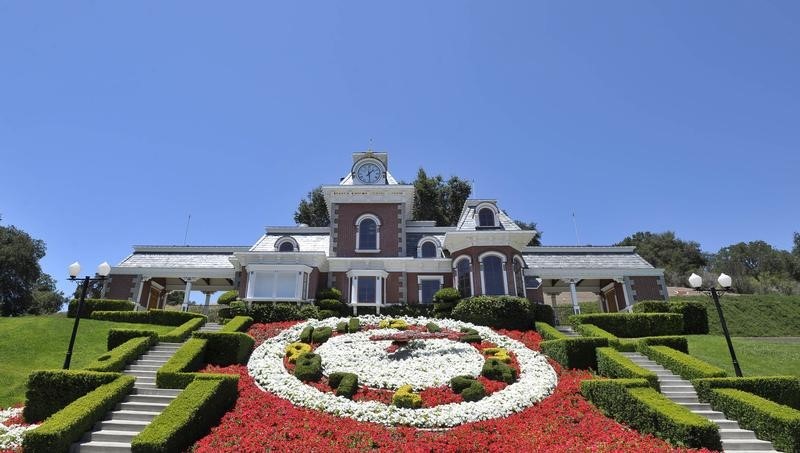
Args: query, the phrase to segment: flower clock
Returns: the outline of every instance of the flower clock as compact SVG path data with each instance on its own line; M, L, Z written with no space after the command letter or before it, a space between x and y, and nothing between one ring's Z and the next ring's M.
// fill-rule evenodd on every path
M361 421L393 426L402 425L420 428L448 428L467 423L504 417L522 411L549 396L557 384L557 374L543 355L528 348L520 342L488 328L453 320L403 317L395 318L363 316L355 318L332 318L306 321L287 328L265 341L254 351L248 364L248 371L259 387L299 406Z
M5 409L0 408L0 452L12 452L20 450L23 436L26 431L34 428L39 425L32 425L25 423L22 414L23 410L22 407L13 407Z

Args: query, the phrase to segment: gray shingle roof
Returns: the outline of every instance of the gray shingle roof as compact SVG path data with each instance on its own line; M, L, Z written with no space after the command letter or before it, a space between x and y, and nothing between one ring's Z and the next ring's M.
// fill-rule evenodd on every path
M483 203L488 203L497 206L496 200L470 199L466 201L457 225L457 229L460 231L472 231L476 230L477 220L477 215L475 211L476 207ZM520 227L504 212L498 208L497 220L500 225L500 229L505 230L520 230Z
M588 252L584 253L576 252L570 253L546 253L524 254L523 256L526 263L530 268L540 268L555 269L561 268L570 269L579 268L650 269L654 268L650 264L637 254L633 253L596 253Z
M229 259L233 254L179 253L134 253L121 262L117 267L130 268L203 268L234 269Z
M330 238L328 234L265 234L259 240L249 251L272 252L276 251L274 246L278 240L285 237L291 237L297 242L300 252L322 252L327 255L329 251Z

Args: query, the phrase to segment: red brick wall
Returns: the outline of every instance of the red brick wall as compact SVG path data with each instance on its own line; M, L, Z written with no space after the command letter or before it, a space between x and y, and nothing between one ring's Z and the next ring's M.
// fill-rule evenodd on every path
M473 287L475 295L483 295L481 280L479 256L488 251L493 251L498 252L504 255L506 259L506 274L509 294L514 295L513 264L513 257L521 253L510 246L473 246L459 251L451 255L451 257L454 263L460 256L470 256L472 260L472 267Z
M246 267L247 266L242 266L241 270L238 290L239 294L239 299L243 299L247 297L247 293L248 273Z
M149 279L148 281L143 282L140 298L138 303L143 306L146 306L147 300L148 302L149 293L151 286ZM136 295L133 296L136 297Z
M336 233L337 243L335 255L341 257L354 257L358 256L369 257L394 257L399 256L398 237L399 226L398 221L399 204L338 204L337 225L338 230ZM380 253L355 253L356 239L356 221L362 214L372 214L380 219Z
M137 277L134 275L112 275L106 294L106 298L110 299L131 300L135 295L131 296L131 293L134 287L134 281Z
M400 301L399 289L400 285L400 280L402 276L402 273L390 273L389 274L386 280L386 293L383 299L385 303L399 303Z
M453 283L452 273L437 273L433 274L429 273L407 273L407 304L415 304L419 303L419 293L418 276L443 276L443 288L452 287Z
M635 292L635 297L636 301L651 300L662 300L665 298L661 293L661 288L658 277L648 276L640 276L638 277L631 277L632 283L631 281L632 288Z
M526 295L527 299L534 303L540 304L545 303L544 299L544 295L543 291L541 287L536 289L526 288Z

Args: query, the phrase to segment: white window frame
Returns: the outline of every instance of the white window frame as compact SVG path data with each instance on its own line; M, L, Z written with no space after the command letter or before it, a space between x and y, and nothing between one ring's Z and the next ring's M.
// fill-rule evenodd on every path
M527 290L525 287L525 279L524 275L525 263L523 259L519 255L515 255L512 261L512 268L514 287L514 295L519 297L527 297ZM514 263L520 263L519 274L523 286L522 291L523 295L519 296L519 290L517 278L517 275L514 271Z
M475 207L474 213L475 223L478 228L483 227L489 228L494 227L500 226L499 221L499 210L494 204L490 203L482 203ZM480 211L484 209L490 209L493 213L494 225L480 225Z
M300 251L299 245L293 237L289 236L280 237L276 242L274 247L276 252L280 252L280 247L285 243L290 243L294 246L292 252L296 252ZM286 251L282 253L287 253Z
M432 258L438 258L442 257L442 249L441 244L437 238L431 236L428 236L421 238L417 245L417 257L422 259L422 246L427 242L433 243L436 249L436 255Z
M388 272L381 270L351 270L346 273L349 280L350 293L349 298L351 305L375 305L379 306L385 304L386 282L388 276ZM377 278L376 285L376 299L374 303L368 303L358 302L358 277L373 277Z
M250 265L247 268L248 276L246 296L245 301L288 301L295 302L304 301L309 291L308 285L310 281L310 274L313 268L303 265ZM295 297L277 297L277 278L280 273L295 273ZM273 280L272 285L272 296L254 295L255 282L260 278L267 278L270 274Z
M422 281L438 281L440 289L444 288L443 287L444 281L444 276L436 276L430 275L426 276L417 276L418 292L418 304L428 305L433 303L433 301L429 302L424 302L422 299Z
M454 286L458 290L459 277L458 270L458 265L461 261L466 260L468 261L470 272L470 277L469 281L470 287L470 296L475 296L474 287L474 272L473 265L471 257L467 255L456 258L453 262Z
M491 251L482 253L479 257L479 262L481 278L482 288L482 294L487 296L486 290L485 277L484 264L483 262L485 257L491 256L495 256L501 258L501 263L503 279L504 295L509 295L508 286L507 257L503 254L499 252Z
M357 218L356 223L356 232L355 230L356 238L356 247L355 252L360 253L380 253L380 237L381 223L379 218L373 214L368 213L362 215ZM370 219L374 221L376 225L376 249L361 249L360 244L360 234L361 222L366 219Z

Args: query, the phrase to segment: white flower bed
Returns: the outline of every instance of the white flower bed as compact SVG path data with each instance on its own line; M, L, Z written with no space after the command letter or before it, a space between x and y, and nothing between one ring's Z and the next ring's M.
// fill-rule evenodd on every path
M397 389L401 386L409 384L416 390L447 385L452 377L462 375L479 376L484 360L480 353L471 345L446 339L432 339L412 342L410 347L390 356L385 349L391 345L391 340L371 341L369 336L396 333L397 329L380 329L333 337L318 347L316 351L322 358L323 371L325 375L335 372L350 372L358 375L360 384L375 388Z
M24 433L29 430L39 426L37 425L31 425L27 426L17 425L6 425L6 421L11 418L20 415L24 409L20 408L9 408L7 409L0 409L0 450L6 449L11 450L21 447Z
M349 318L331 318L323 320L311 320L295 325L266 341L254 351L248 364L248 370L262 390L269 391L299 406L327 412L336 415L349 417L360 421L380 423L386 425L408 425L423 428L450 427L465 423L507 416L531 406L550 395L557 382L557 375L544 356L527 348L521 343L485 327L452 320L422 318L400 317L411 325L423 325L433 321L443 328L457 331L464 327L475 328L484 340L489 341L514 353L520 366L518 381L476 402L450 403L431 408L413 409L404 409L374 401L354 401L323 392L305 384L288 372L283 364L284 351L287 344L297 341L301 331L308 325L316 327L325 326L335 328L337 323ZM360 316L361 325L377 325L380 320L385 318L374 316ZM325 361L325 349L320 353ZM456 365L448 362L447 367Z

